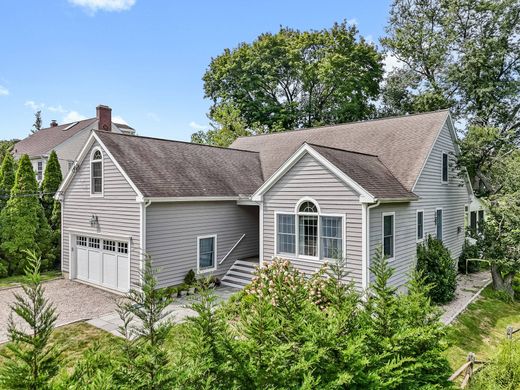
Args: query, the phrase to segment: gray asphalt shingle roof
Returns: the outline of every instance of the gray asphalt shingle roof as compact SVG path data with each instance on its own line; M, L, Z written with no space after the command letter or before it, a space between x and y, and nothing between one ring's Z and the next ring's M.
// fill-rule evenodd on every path
M259 152L264 176L268 178L305 142L312 144L369 154L376 155L392 174L408 191L412 190L440 129L446 121L449 114L447 110L434 112L366 121L262 135L238 138L230 147Z
M263 183L263 177L258 153L227 148L220 148L184 142L121 134L96 130L96 134L114 157L124 171L145 197L190 197L213 196L235 196L254 193Z

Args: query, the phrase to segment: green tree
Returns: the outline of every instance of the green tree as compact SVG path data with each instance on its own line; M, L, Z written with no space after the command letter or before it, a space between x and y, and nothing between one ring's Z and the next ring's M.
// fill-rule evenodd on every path
M53 259L51 235L51 231L39 199L37 181L28 155L23 155L19 162L10 198L6 206L0 213L0 235L1 241L0 248L3 258L7 263L10 274L23 272L25 266L26 250L34 251L36 255L43 257L42 267L45 268Z
M172 371L168 366L168 360L165 345L167 338L172 326L171 322L166 318L169 314L167 307L172 301L171 297L163 290L157 288L157 281L149 258L146 258L145 267L142 273L142 284L140 290L132 289L118 305L118 311L123 322L120 332L125 336L126 343L124 344L122 362L118 369L114 374L115 382L133 389L160 389L169 388L173 382Z
M51 381L60 369L61 353L55 346L51 345L50 340L57 318L56 310L52 303L45 297L45 293L40 274L41 261L35 252L28 252L25 271L26 281L22 284L23 294L14 293L15 300L11 307L12 312L9 318L8 327L10 342L3 353L4 360L0 366L0 387L8 389L51 389ZM13 313L23 321L29 332L19 327L14 318Z
M473 124L510 128L517 125L520 118L520 42L518 38L520 31L520 3L516 0L499 0L495 1L481 0L395 0L391 8L389 23L386 29L387 35L381 41L386 50L403 63L405 71L411 71L415 76L405 88L411 93L412 107L390 104L398 111L420 111L451 107L457 118L461 117Z
M4 156L12 150L14 145L19 141L14 139L12 140L0 140L0 161L3 161Z
M282 130L339 123L367 118L375 112L372 102L377 96L382 75L382 59L375 46L362 38L357 38L358 30L353 26L348 26L346 22L318 31L301 31L283 27L276 34L264 33L250 44L244 43L233 49L228 49L213 59L203 77L205 96L213 100L209 115L210 119L217 120L219 115L217 108L224 105L231 105L238 110L247 130L267 133Z
M45 169L43 179L40 186L40 191L42 195L41 201L48 221L51 223L52 213L56 202L54 197L63 179L61 169L56 152L53 150L50 154Z
M236 138L251 135L255 133L253 130L248 129L245 121L241 118L239 110L231 104L223 104L215 107L212 117L211 129L205 131L201 130L191 135L191 141L195 143L226 147L230 145Z
M9 201L11 191L14 184L15 178L15 163L14 159L10 153L6 153L4 157L2 163L0 167L0 211L6 206L8 199Z
M35 118L34 122L32 126L31 133L33 133L33 134L41 130L42 126L41 110L39 110L34 113Z

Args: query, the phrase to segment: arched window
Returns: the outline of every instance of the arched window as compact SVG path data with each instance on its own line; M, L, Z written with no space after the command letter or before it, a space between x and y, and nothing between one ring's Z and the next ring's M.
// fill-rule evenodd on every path
M318 208L312 201L304 201L300 206L298 211L299 235L299 254L305 256L316 257L318 254Z
M91 156L91 194L103 194L103 157L101 152L99 149L95 149Z
M343 259L345 242L343 233L345 217L341 215L322 214L318 203L309 198L304 198L297 203L295 208L294 213L280 213L276 212L276 254L282 256L290 255L303 258L322 259Z

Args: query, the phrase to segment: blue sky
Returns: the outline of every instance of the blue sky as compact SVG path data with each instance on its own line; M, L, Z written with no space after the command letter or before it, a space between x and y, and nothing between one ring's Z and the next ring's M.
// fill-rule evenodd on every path
M250 42L262 32L276 32L280 25L301 29L321 29L343 20L355 21L362 35L375 41L383 34L388 15L390 0L360 1L356 0L320 1L294 0L230 1L116 0L19 0L0 2L0 51L0 139L24 138L32 125L34 110L41 108L45 128L52 118L61 123L95 115L95 105L106 104L112 107L114 116L122 118L142 135L183 140L189 140L191 133L209 124L206 115L211 102L203 98L202 76L212 57L219 55L225 47L233 48L240 42Z

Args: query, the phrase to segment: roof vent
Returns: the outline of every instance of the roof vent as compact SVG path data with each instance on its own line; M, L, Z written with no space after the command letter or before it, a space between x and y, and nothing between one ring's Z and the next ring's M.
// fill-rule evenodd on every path
M71 123L70 125L63 129L63 131L66 131L73 127L80 122L73 122L75 123Z

